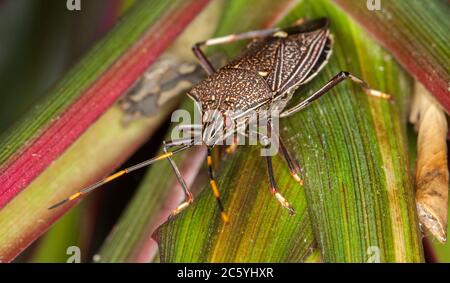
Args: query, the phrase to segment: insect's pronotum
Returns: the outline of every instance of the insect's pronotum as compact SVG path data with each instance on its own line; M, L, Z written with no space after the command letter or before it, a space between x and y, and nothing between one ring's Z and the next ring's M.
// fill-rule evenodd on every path
M202 112L201 138L203 145L207 147L207 160L210 183L224 222L229 220L221 201L212 165L211 149L228 137L223 132L223 128L233 124L231 134L242 126L255 119L262 119L257 115L267 115L267 110L276 110L280 117L286 117L294 114L303 109L341 82L348 79L360 85L367 95L388 99L389 95L369 88L364 81L347 72L340 72L321 88L291 108L285 109L296 89L312 80L326 64L330 56L333 41L328 28L330 22L325 17L314 20L295 24L286 28L276 28L253 31L216 38L195 44L192 49L208 76L187 93L198 105ZM194 199L171 156L193 146L193 139L173 140L164 142L164 153L158 156L117 172L68 197L50 208L55 208L69 201L73 201L106 183L123 175L164 159L168 160L185 194L185 200L171 213L172 217L190 205ZM243 54L216 71L199 47L228 43L246 39L252 39ZM276 136L281 154L295 180L301 183L300 166L288 151L280 137ZM269 178L271 192L281 204L293 214L294 210L290 203L279 193L273 172L271 156L265 156ZM265 117L269 133L260 139L267 141L270 134L272 116ZM266 141L265 147L269 146Z

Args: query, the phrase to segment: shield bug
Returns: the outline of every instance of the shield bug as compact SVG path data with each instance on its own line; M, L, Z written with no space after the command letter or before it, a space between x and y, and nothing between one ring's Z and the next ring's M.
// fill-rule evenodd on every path
M253 31L211 39L195 44L192 49L208 77L193 87L188 94L198 105L202 113L202 125L192 125L190 130L201 139L201 144L207 147L207 161L210 183L224 222L230 221L222 204L212 165L211 149L253 121L263 119L267 124L268 133L259 135L263 146L268 147L273 140L268 137L274 137L279 146L279 151L296 181L303 183L299 175L301 170L298 163L289 152L280 138L272 133L272 117L270 113L277 113L282 118L295 114L326 93L335 86L347 79L359 84L367 95L388 99L389 95L369 88L365 82L348 72L341 71L321 88L291 108L285 109L297 89L311 81L326 64L331 54L333 41L329 29L329 22L326 17L310 21L300 21L288 28L276 28ZM185 200L171 213L173 217L192 203L193 197L171 156L193 146L195 138L164 141L164 153L158 156L117 172L68 197L50 208L55 208L67 202L72 201L121 176L164 159L168 160L185 194ZM216 71L200 47L229 43L247 39L252 40L241 55ZM293 215L294 210L290 203L279 193L273 172L271 155L265 155L271 192L280 203Z

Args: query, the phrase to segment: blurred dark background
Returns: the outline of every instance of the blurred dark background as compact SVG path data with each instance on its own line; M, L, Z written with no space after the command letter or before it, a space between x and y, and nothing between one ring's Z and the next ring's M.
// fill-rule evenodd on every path
M67 10L67 0L0 0L0 88L1 92L0 113L0 134L9 128L40 100L67 71L104 35L111 29L125 11L133 4L135 0L81 0L81 10ZM133 193L133 189L127 190L114 190L124 184L131 188L137 187L145 171L123 178L106 189L94 194L91 200L83 202L63 217L39 240L34 243L21 255L17 258L15 262L64 262L67 257L65 247L72 245L80 246L83 250L83 261L91 261L93 254L97 251ZM141 161L142 157L153 153L150 149L158 148L157 141L150 141L125 163L130 165ZM163 136L165 125L156 136Z
M67 0L0 0L0 88L1 92L0 115L0 132L2 132L18 119L40 99L46 92L85 51L89 49L95 41L109 30L120 15L132 1L110 0L81 1L81 11L71 11L66 8Z

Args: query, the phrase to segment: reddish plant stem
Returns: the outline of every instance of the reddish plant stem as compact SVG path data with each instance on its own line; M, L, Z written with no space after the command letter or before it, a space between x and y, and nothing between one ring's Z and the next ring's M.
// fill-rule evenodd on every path
M55 120L47 128L39 137L25 147L17 158L6 166L0 176L0 208L4 207L7 203L29 184L59 156L93 123L118 99L165 49L187 25L202 9L207 4L209 0L200 0L198 1L185 1L185 7L170 11L159 20L157 24L151 27L142 38L128 50L97 80L82 94L80 98Z

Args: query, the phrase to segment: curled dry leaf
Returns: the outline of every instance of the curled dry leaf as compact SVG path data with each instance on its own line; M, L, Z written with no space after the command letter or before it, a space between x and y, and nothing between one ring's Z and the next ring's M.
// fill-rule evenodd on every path
M415 95L410 117L410 121L415 124L415 127L418 132L417 153L416 174L415 178L416 184L416 203L420 223L436 237L441 243L446 241L448 203L448 183L449 177L447 163L447 148L446 141L448 128L445 113L424 87L420 83L416 83L415 91Z

